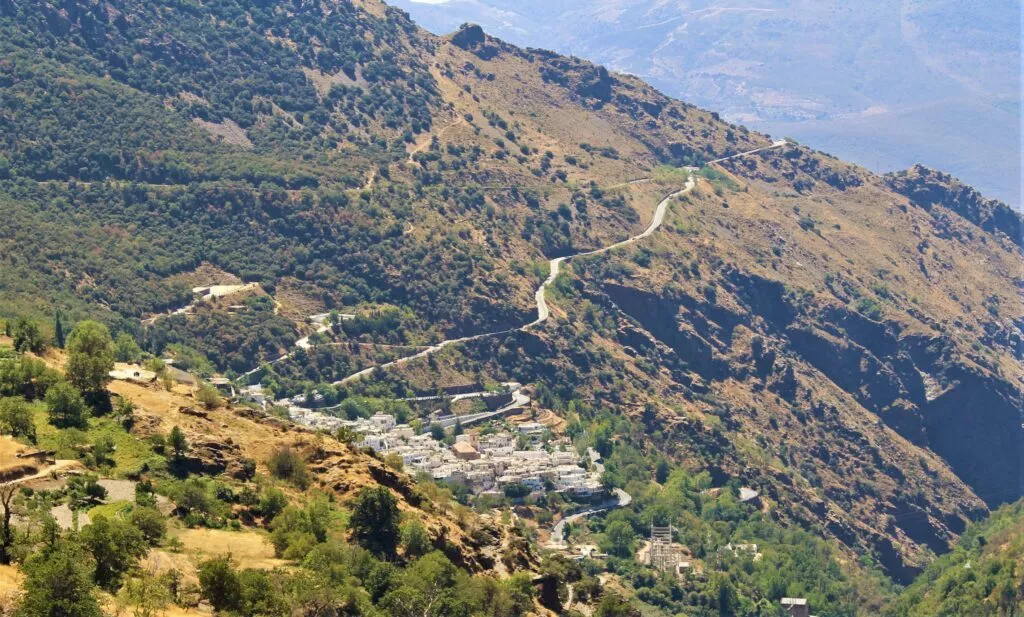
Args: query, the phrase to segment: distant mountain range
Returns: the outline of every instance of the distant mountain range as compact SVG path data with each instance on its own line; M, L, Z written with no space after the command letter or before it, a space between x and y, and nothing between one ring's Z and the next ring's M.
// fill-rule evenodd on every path
M619 71L637 74L668 93L722 113L727 119L776 135L785 135L876 170L889 171L920 163L948 171L988 195L1020 208L1020 3L1010 0L963 3L946 0L874 0L852 3L829 0L553 0L396 0L416 21L434 32L450 32L466 21L478 22L490 33L514 43L552 49L603 63Z

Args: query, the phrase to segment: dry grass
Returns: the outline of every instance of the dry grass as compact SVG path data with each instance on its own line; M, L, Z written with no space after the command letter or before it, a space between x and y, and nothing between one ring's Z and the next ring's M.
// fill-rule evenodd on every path
M240 532L208 529L185 529L173 534L184 545L184 553L200 560L230 554L238 563L241 568L271 569L288 565L287 561L275 558L273 547L264 534L251 531Z
M0 437L0 468L24 464L32 461L17 458L15 454L27 450L26 446L18 442L10 436L4 435Z
M11 593L15 593L19 592L24 576L20 570L16 565L0 565L0 599Z

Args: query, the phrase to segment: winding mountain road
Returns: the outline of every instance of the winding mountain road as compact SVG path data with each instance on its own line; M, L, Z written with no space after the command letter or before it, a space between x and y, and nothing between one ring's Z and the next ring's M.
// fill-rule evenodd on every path
M426 348L416 354L362 370L335 382L334 385L344 385L370 375L375 371L400 366L417 359L426 357L454 344L468 342L492 336L499 336L519 331L526 331L543 323L550 317L550 310L546 300L546 291L553 283L560 272L561 265L568 260L607 252L625 246L633 244L653 234L663 223L668 207L674 198L689 192L696 186L696 181L692 173L684 187L669 194L659 203L648 227L642 232L625 240L601 248L552 259L549 263L549 275L536 291L535 296L537 311L537 318L524 326L442 341ZM789 142L785 140L777 140L770 145L709 161L706 165L716 164L784 146ZM642 178L629 181L616 186L620 187L650 182L651 178ZM457 122L446 127L441 132L458 124Z
M683 188L670 193L659 202L649 226L642 232L625 240L601 248L552 259L549 263L549 274L534 294L538 318L524 326L446 340L426 347L415 354L361 370L337 381L333 385L344 385L372 374L378 369L382 370L403 365L414 360L436 353L448 346L494 336L499 336L519 331L524 332L545 322L550 316L550 309L546 300L546 291L553 284L560 272L560 267L567 260L599 254L633 244L653 234L663 223L668 207L673 199L689 192L697 185L692 173ZM709 161L706 166L785 146L788 142L784 140L778 140L769 145ZM638 178L608 188L618 188L651 182L653 178ZM416 153L424 150L432 141L427 140L413 148L409 155L411 161ZM295 349L307 349L311 347L308 336L296 341ZM437 135L441 135L465 121L459 119L441 129ZM240 375L239 379L248 378L262 370L262 365ZM270 365L280 362L293 356L294 351L270 361ZM318 332L326 331L326 326L320 325Z
M585 508L565 517L559 521L552 527L549 547L558 549L565 547L564 528L567 523L570 524L593 514L609 510L614 508L625 507L631 504L633 498L622 489L616 488L612 490L614 495L612 499L596 505Z
M558 276L561 264L570 259L599 254L632 244L653 234L662 224L669 205L673 199L692 190L697 185L692 176L687 181L684 188L670 193L659 203L649 226L640 234L608 246L553 259L549 263L549 275L536 291L535 298L537 309L537 319L521 327L502 330L442 341L426 348L416 354L362 370L335 382L334 385L345 385L369 375L378 369L382 370L403 365L411 361L431 355L453 344L468 342L488 337L508 334L519 331L524 331L544 323L550 316L550 310L546 301L546 291ZM632 181L628 184L637 184L647 180L646 179Z

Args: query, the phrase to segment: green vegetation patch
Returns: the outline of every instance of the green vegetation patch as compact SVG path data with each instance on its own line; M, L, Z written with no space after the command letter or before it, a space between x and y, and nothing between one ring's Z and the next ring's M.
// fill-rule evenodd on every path
M710 167L703 167L698 173L712 184L717 189L727 189L731 191L739 191L741 187L731 176L717 169Z

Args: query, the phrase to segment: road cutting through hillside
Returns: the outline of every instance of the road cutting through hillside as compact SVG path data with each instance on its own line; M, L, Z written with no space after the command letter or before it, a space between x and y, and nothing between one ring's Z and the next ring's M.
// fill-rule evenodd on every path
M335 386L344 385L370 375L376 371L404 365L411 361L429 356L453 344L469 342L487 337L506 335L515 332L524 332L545 322L551 315L546 299L546 291L554 282L560 272L561 265L568 260L600 254L635 243L653 234L663 223L668 207L672 200L691 191L697 184L692 172L683 188L670 193L659 202L649 226L642 232L625 240L601 248L552 259L549 263L549 274L534 294L537 311L537 319L523 326L446 340L433 345L427 346L415 354L361 370L353 374L334 382ZM787 144L787 140L777 140L770 145L709 161L706 166L781 147ZM615 186L621 187L651 182L652 178L639 178ZM240 378L250 377L262 369L257 368L243 374ZM299 340L296 344L301 347L309 345L308 337ZM275 364L292 356L290 352L271 362ZM457 121L441 130L439 134L459 124ZM418 146L413 153L422 148Z
M684 187L669 194L659 203L649 226L642 232L625 240L601 248L552 259L549 263L549 275L536 291L535 300L537 311L537 319L521 327L513 328L442 341L415 354L362 370L335 382L334 385L344 385L370 375L376 371L400 366L417 359L426 357L454 344L469 342L487 337L504 335L520 331L524 332L545 322L551 314L546 299L546 291L554 282L559 274L561 265L568 260L607 252L625 246L633 244L653 234L663 223L668 207L672 200L691 191L697 185L692 173ZM706 165L716 164L737 158L781 147L788 143L784 140L778 140L767 146L709 161ZM643 178L630 181L619 186L639 184L649 182L651 178Z

